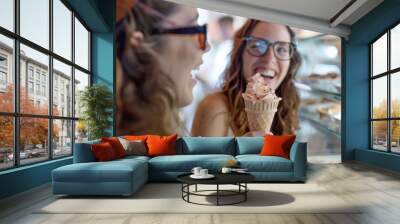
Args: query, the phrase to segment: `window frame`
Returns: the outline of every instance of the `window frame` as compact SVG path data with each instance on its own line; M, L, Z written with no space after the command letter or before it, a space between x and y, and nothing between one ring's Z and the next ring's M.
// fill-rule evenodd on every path
M400 152L392 152L392 121L400 121L400 117L392 117L392 110L391 106L392 102L391 95L391 83L392 75L394 75L400 71L400 67L395 68L391 70L391 50L392 52L391 43L391 32L395 27L400 26L400 19L387 28L380 34L368 44L369 50L369 86L369 149L375 151L384 152L394 154L400 154ZM373 81L377 79L382 77L386 77L387 95L387 109L386 118L373 118ZM386 71L382 73L374 75L373 72L373 44L377 42L383 36L387 33L387 60ZM387 131L386 146L386 151L381 150L374 148L373 123L376 121L386 121Z
M59 0L67 9L71 11L71 16L70 20L71 24L71 59L67 59L53 51L53 31L54 33L53 24L54 19L53 16L53 0L47 0L49 4L49 45L48 49L27 39L20 35L20 0L14 0L13 3L14 16L13 20L14 32L0 26L0 34L13 40L12 68L10 69L13 73L14 83L14 99L13 112L4 112L0 111L0 116L9 117L13 118L13 166L0 168L0 172L8 170L40 163L56 159L56 160L68 157L73 156L75 139L75 126L80 117L75 117L75 108L71 107L71 115L59 116L53 115L53 58L71 67L71 90L72 94L71 105L74 105L76 96L74 85L75 79L75 69L87 74L89 78L88 86L92 86L92 63L91 58L92 42L91 44L92 31L80 16L72 8L65 0ZM46 85L48 93L44 92L48 98L48 111L46 115L20 113L20 67L21 63L20 58L20 45L22 44L48 56L48 81ZM20 153L20 118L43 118L47 119L48 125L47 147L48 155L41 160L36 162L21 164ZM71 153L67 155L57 156L52 155L54 151L53 140L53 123L58 120L71 121ZM88 32L88 70L75 63L75 18L81 23ZM33 80L30 79L29 68L27 63L26 81L33 81L35 87L36 82L36 69L33 70ZM40 72L38 80L42 87L41 71ZM37 96L43 96L41 94Z

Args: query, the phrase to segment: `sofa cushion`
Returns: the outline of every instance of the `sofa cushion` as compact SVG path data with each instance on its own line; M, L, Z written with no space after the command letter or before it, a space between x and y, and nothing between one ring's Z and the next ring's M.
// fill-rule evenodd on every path
M154 157L155 156L171 155L175 155L176 153L176 146L177 134L173 134L175 135L166 136L152 135L148 135L146 142L147 143L148 151L148 156Z
M96 161L100 161L101 162L113 160L118 158L115 151L110 143L107 142L103 142L98 144L93 144L91 145L91 149L96 159Z
M258 154L260 153L264 143L264 138L262 137L236 137L237 146L236 151L236 155L253 154Z
M238 161L241 168L247 168L249 172L292 172L293 170L293 165L292 161L289 160L282 157L272 156L249 155L239 155L235 157Z
M143 156L147 155L147 150L146 146L145 141L139 140L126 140L125 138L119 137L119 139L126 152L126 155L139 155Z
M132 181L132 177L134 172L142 172L147 171L147 163L139 159L132 159L128 160L121 159L123 160L119 160L104 162L80 163L67 165L56 169L52 171L53 177L53 181L62 182L128 182Z
M121 158L125 156L126 156L126 152L123 146L119 140L118 137L105 137L101 138L102 143L104 142L108 142L112 147L114 150L115 154L117 158Z
M235 142L233 137L181 137L177 143L177 153L180 154L190 155L209 154L219 154L234 155L235 151Z
M265 156L278 156L283 157L287 159L290 159L290 151L291 147L295 141L296 135L266 135L264 138L264 144L262 149L260 153L260 155Z
M158 171L168 172L172 171L177 172L191 172L192 167L202 167L208 169L212 172L218 171L226 164L229 159L236 159L230 155L222 155L210 154L208 155L184 155L164 156L154 157L149 160L149 169L151 172Z

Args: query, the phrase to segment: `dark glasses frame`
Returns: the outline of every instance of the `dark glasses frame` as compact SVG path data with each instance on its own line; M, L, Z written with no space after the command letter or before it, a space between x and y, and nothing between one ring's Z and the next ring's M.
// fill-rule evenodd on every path
M166 29L156 29L151 32L151 35L159 35L168 34L187 35L192 35L197 34L199 47L201 50L205 50L207 46L207 23L203 25L193 26L189 27L185 27Z
M286 60L290 60L293 56L295 52L297 47L295 43L291 42L287 42L281 41L271 42L265 39L249 36L247 36L242 38L246 43L246 44L245 48L250 55L257 57L262 57L266 55L271 45L273 50L274 55L277 59L285 61ZM258 55L253 53L247 48L247 44L251 41L253 41L254 40L264 42L266 45L266 49L264 53ZM291 48L291 50L289 58L282 58L276 53L275 46L278 44L283 44L281 43L289 44L289 45Z

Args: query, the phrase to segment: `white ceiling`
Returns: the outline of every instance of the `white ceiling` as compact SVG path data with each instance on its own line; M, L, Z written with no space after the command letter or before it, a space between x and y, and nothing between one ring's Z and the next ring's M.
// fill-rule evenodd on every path
M270 21L308 30L345 37L351 33L350 26L378 5L384 0L246 0L168 0L173 2L185 4L200 8L244 17ZM350 3L349 7L337 16L337 20L333 20L338 13Z

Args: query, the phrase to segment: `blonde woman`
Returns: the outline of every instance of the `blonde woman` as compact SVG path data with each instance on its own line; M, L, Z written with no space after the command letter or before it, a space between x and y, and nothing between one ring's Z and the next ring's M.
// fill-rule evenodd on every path
M136 2L134 6L125 13L117 24L117 135L132 134L150 134L167 135L175 133L185 134L178 113L178 109L192 103L192 91L196 81L192 79L191 71L198 68L202 63L202 56L209 48L206 38L207 33L206 26L201 26L197 24L198 13L196 8L186 6L160 0L142 0Z

